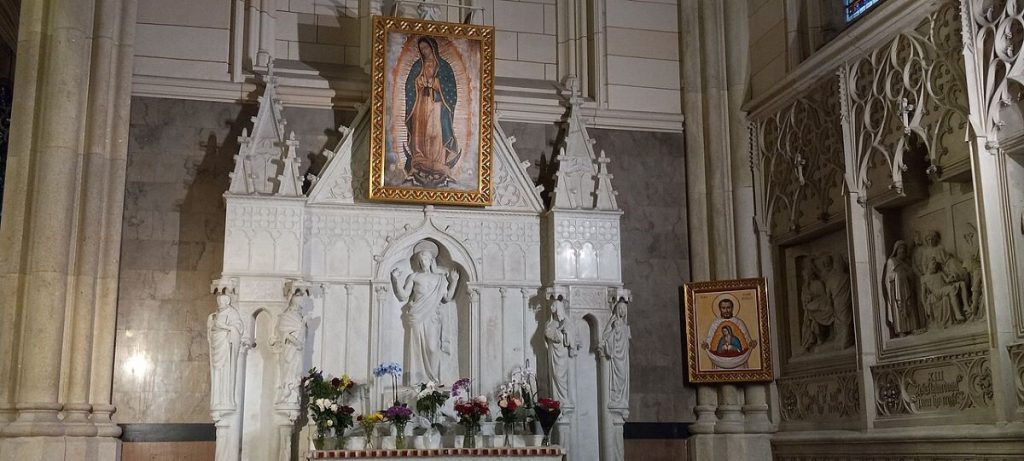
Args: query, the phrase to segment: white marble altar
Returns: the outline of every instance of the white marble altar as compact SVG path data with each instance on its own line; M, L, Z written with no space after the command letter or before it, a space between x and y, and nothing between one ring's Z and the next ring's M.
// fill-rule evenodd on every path
M541 396L557 395L563 402L563 415L555 436L572 460L623 460L622 426L628 415L629 291L622 288L618 209L604 152L597 154L576 109L580 99L571 97L559 151L554 206L548 210L499 124L494 128L495 203L485 208L438 207L367 202L368 115L360 111L334 150L323 152L328 161L317 177L301 177L295 159L297 143L287 130L271 69L251 132L243 132L228 194L223 274L213 285L225 312L235 308L245 324L239 337L229 329L210 345L218 355L237 350L237 360L216 360L213 372L214 388L230 387L224 376L240 376L232 404L218 392L211 409L218 428L217 460L289 460L304 457L309 450L308 431L303 431L298 381L305 370L316 367L336 375L346 373L365 390L350 402L359 414L388 406L393 390L390 380L374 380L371 371L380 362L397 361L406 369L399 387L428 380L450 384L460 377L472 377L474 393L492 394L516 367L537 363Z

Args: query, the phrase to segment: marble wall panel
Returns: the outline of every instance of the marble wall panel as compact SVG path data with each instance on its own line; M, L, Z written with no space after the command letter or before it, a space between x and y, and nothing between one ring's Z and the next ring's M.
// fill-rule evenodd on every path
M240 131L256 108L248 105L150 98L133 98L131 117L118 308L113 399L118 423L208 422L208 368L206 319L215 304L208 293L211 280L222 270L225 211L222 195L226 190ZM333 128L350 121L352 114L322 110L292 108L284 111L299 140L302 169L323 165L319 153L338 142Z

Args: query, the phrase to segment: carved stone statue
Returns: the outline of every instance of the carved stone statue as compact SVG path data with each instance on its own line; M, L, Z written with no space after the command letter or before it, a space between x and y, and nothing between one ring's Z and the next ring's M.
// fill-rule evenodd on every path
M413 264L414 272L405 276L398 267L391 271L392 283L396 297L403 302L407 302L403 308L402 317L406 330L405 362L410 383L434 381L443 382L443 373L450 365L452 358L450 331L446 328L441 309L455 297L458 288L459 274L457 269L449 269L437 266L438 246L432 242L425 240L420 242L414 247Z
M834 321L831 301L812 261L806 260L803 269L803 282L800 295L802 308L804 316L801 326L801 344L805 350L810 351L813 347L824 343L827 333L827 329Z
M972 256L966 268L970 275L970 290L971 294L970 311L972 318L979 319L985 317L985 306L984 285L980 258L980 254L975 252Z
M549 293L551 316L545 328L545 340L547 345L550 370L551 391L553 398L565 404L571 401L569 390L569 361L571 357L575 357L578 347L570 328L564 304L564 295L560 293Z
M631 334L627 318L629 290L618 290L615 302L612 308L612 314L604 330L600 347L601 354L610 362L610 386L609 401L614 404L624 404L628 402L629 392L629 345Z
M938 231L932 230L927 233L925 237L924 246L919 249L919 257L917 269L918 274L922 276L929 273L933 262L938 262L942 268L952 256L940 244L941 236Z
M244 324L238 311L231 303L231 296L220 294L217 298L218 310L208 317L207 330L210 349L211 383L211 409L216 410L235 409L236 405L235 395L238 361L244 333Z
M938 261L933 259L931 263L927 274L921 277L922 291L925 305L928 306L928 312L929 326L935 325L941 328L965 322L965 317L963 311L964 305L963 301L966 296L966 286L964 282L959 280L954 276L943 272L942 264Z
M274 338L270 344L278 354L278 378L276 403L298 403L297 389L304 369L302 356L306 338L306 324L302 309L303 296L292 295L288 305L277 318Z
M922 328L917 300L914 271L907 259L907 244L900 239L894 245L892 252L885 265L883 275L883 292L886 302L886 320L894 336L904 336Z
M849 274L847 264L841 258L836 265L836 259L830 254L825 254L821 259L822 276L826 291L833 313L832 342L837 350L842 350L851 347L854 342L852 315L852 303Z

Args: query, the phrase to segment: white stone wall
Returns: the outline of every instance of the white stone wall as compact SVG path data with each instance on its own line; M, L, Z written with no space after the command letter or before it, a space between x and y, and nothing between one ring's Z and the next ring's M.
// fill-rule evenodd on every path
M673 0L484 0L471 3L484 9L474 16L474 22L496 26L497 110L522 121L556 121L562 112L553 101L558 85L567 75L577 75L586 82L596 125L672 131L682 130L679 55L678 3ZM282 91L285 105L349 106L365 101L369 87L361 68L368 60L366 22L359 18L359 0L274 0L274 10L265 16L242 1L190 0L184 3L155 0L140 0L133 91L134 95L227 101L247 100L254 90L252 65L260 48L265 47L279 65L294 72ZM382 1L371 1L371 14L380 12ZM448 18L457 19L459 9L450 9Z
M184 0L171 2L160 0L139 0L138 5L134 69L134 75L147 75L216 81L229 81L229 64L231 41L231 2L222 0Z

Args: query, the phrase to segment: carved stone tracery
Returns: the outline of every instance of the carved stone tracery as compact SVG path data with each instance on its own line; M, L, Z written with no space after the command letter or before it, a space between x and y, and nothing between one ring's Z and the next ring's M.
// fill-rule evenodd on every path
M764 224L772 235L781 235L798 232L802 228L840 217L844 212L842 199L843 161L843 147L835 80L830 79L820 83L785 108L766 118L751 123L752 149L755 169L763 176L763 219L768 220Z
M847 63L839 69L840 87L843 101L844 125L853 169L847 173L850 188L859 194L858 200L863 203L873 194L890 189L901 195L905 193L906 175L911 168L924 168L926 173L934 178L942 177L944 169L954 164L959 165L966 160L966 139L968 105L960 35L961 23L957 19L956 4L945 2L937 10L931 13L914 29L900 33L885 45L856 60ZM914 164L910 159L918 143L926 150L928 166ZM949 146L964 146L957 152L951 152Z

